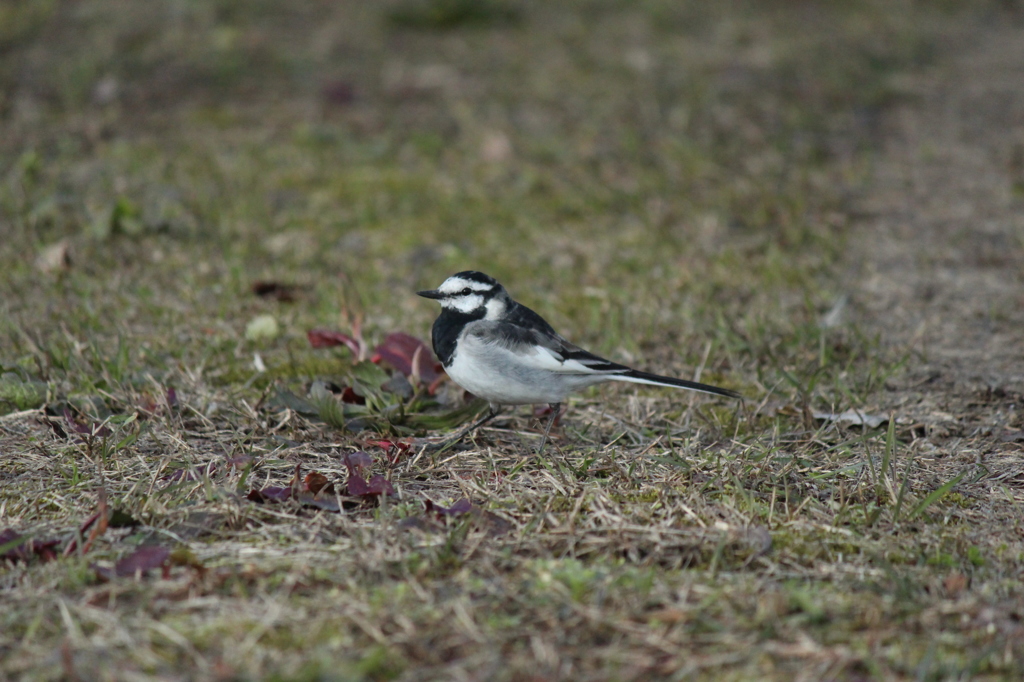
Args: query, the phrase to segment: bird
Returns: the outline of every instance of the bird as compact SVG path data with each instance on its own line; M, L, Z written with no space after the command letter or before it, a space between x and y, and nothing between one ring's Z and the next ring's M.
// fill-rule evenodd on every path
M490 410L480 419L443 442L445 446L459 440L495 417L503 406L548 403L551 411L538 452L543 451L553 423L569 394L599 383L617 381L685 389L742 400L741 394L732 390L688 380L652 374L610 361L574 345L556 332L538 313L513 299L498 281L482 272L467 270L451 275L436 289L416 292L418 296L439 301L442 310L432 326L432 346L446 373L457 385L489 403Z

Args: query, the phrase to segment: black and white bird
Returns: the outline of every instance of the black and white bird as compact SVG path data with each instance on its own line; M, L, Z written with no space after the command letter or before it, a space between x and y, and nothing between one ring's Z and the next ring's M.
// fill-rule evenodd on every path
M552 409L539 450L543 448L555 418L569 394L595 384L614 381L680 388L734 398L742 398L737 392L715 386L643 372L604 359L574 345L562 337L537 313L512 299L501 284L491 277L477 271L463 271L449 277L437 289L417 292L419 296L438 300L443 308L432 329L432 346L448 375L459 386L490 403L489 413L444 443L456 441L494 417L501 406L548 403Z

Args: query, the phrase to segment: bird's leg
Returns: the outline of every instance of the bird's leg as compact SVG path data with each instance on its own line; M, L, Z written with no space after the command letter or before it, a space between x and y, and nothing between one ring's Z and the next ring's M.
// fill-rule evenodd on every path
M537 454L541 454L545 446L554 422L558 417L561 407L561 403L552 403L548 405L551 410L551 415L548 420L540 446L538 447Z
M487 414L472 424L462 429L454 435L442 441L428 445L429 450L442 449L458 442L478 428L490 421L500 413L500 409L496 406L491 404L488 409Z

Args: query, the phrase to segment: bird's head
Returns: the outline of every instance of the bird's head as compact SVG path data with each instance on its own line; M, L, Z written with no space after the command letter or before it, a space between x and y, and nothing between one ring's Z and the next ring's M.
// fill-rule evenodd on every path
M508 307L510 300L502 285L488 275L475 271L463 271L448 277L437 289L416 292L423 297L438 300L444 309L466 314L482 314L483 319L499 319Z

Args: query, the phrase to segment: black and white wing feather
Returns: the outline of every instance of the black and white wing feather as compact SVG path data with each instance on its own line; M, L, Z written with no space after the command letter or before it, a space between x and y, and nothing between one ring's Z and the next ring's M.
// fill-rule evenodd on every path
M482 320L474 323L466 330L483 343L499 345L516 355L519 362L556 374L595 378L595 382L610 380L681 388L735 398L742 397L737 393L726 389L691 381L642 372L608 360L582 349L563 338L538 314L519 303L503 320L488 321Z

